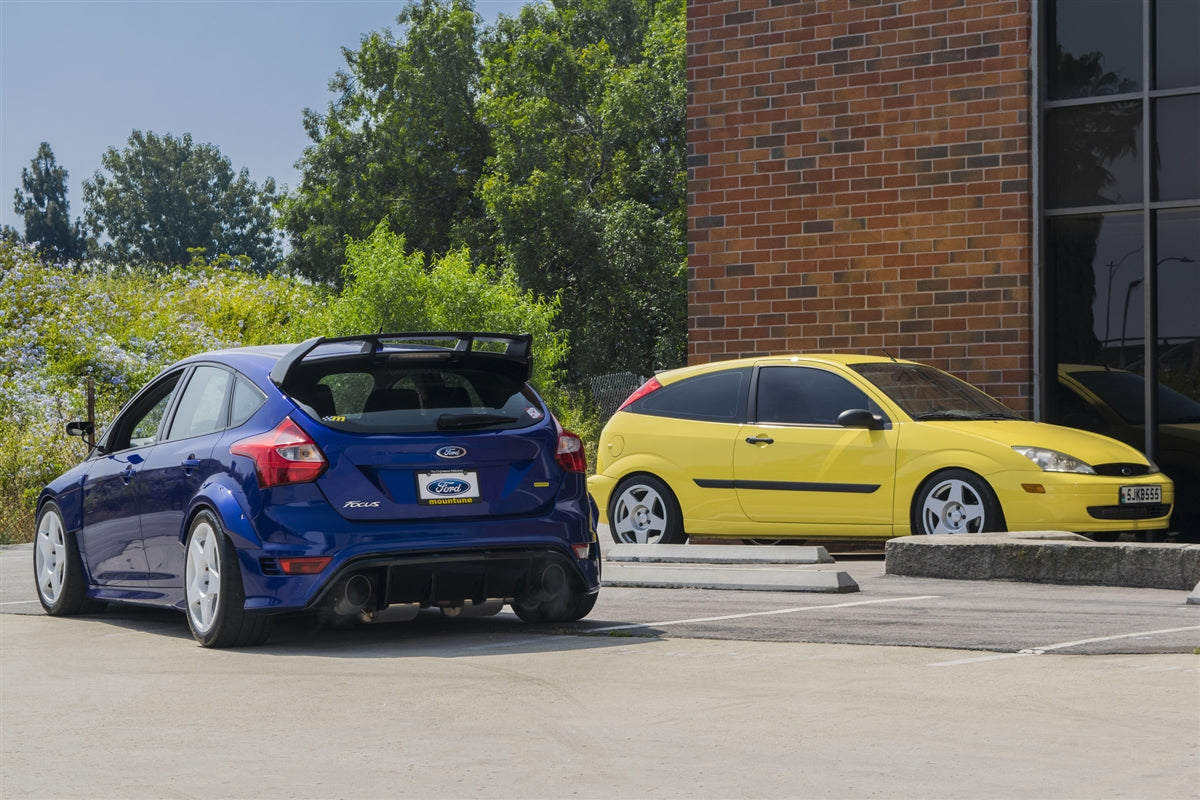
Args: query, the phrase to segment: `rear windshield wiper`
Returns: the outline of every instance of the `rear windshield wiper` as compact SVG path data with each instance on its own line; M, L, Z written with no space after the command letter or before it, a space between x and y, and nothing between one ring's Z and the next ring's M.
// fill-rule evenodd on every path
M437 428L442 430L476 428L515 422L519 419L515 417L495 414L442 414L437 421Z

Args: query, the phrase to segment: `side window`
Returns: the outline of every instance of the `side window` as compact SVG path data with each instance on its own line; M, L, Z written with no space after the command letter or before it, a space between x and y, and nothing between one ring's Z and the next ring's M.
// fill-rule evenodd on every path
M836 425L839 414L848 409L867 409L875 413L880 413L878 406L869 400L866 394L843 377L818 368L783 366L761 368L758 375L756 414L757 421L796 424Z
M634 412L667 417L724 422L740 422L744 420L746 398L751 369L746 368L719 371L682 380L652 392L636 402L627 409Z
M193 372L187 384L173 418L167 438L173 440L207 434L227 427L227 397L233 377L230 372L217 367L199 366Z
M172 396L172 392L180 379L182 371L167 376L148 387L125 411L102 440L102 444L107 452L117 452L130 448L151 445L158 439L160 426Z
M254 384L242 377L237 377L234 386L231 406L230 427L237 427L244 423L264 404L266 397Z
M132 447L140 447L152 444L156 441L159 429L170 399L169 392L160 399L139 419L135 421L129 435L127 446Z

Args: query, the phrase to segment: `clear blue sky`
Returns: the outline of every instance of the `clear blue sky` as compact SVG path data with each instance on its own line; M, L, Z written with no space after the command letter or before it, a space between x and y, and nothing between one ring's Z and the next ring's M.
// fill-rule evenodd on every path
M0 222L24 230L13 209L13 196L41 141L50 142L58 164L69 171L68 199L72 218L83 215L82 181L94 174L107 147L123 149L133 129L177 136L190 133L196 142L216 145L237 171L245 167L259 186L269 176L293 188L300 182L294 166L308 142L301 121L304 107L324 111L331 97L327 83L344 64L342 47L356 49L364 33L388 28L396 32L395 18L405 4L399 0L0 0ZM527 0L475 0L475 7L489 25L499 14L516 15Z

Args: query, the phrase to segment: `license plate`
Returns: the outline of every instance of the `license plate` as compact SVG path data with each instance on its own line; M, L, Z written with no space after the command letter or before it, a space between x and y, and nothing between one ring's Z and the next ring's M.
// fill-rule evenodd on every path
M1140 504L1161 503L1161 485L1146 485L1142 486L1120 486L1120 504L1124 505L1131 504Z
M419 503L426 505L456 505L476 503L480 496L479 484L476 471L460 471L447 470L422 472L416 474Z

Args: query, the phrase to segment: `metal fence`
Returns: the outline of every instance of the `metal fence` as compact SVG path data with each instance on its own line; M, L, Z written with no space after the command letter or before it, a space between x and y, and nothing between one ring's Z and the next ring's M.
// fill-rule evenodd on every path
M591 398L599 413L602 424L608 420L631 394L644 383L645 379L631 372L616 372L597 376L587 379L588 388Z

